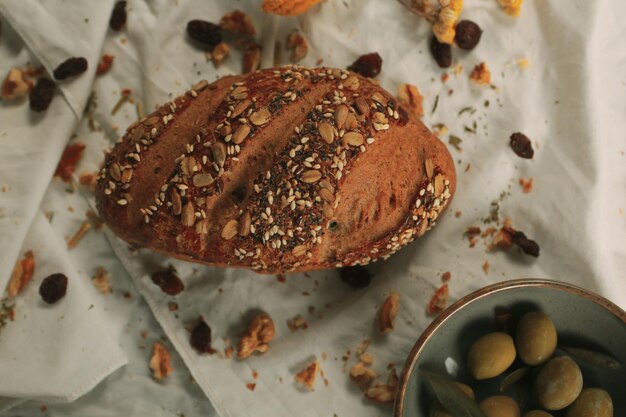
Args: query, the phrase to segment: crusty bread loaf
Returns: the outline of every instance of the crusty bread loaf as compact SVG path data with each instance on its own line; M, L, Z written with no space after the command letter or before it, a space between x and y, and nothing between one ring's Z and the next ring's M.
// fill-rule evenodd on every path
M251 268L262 273L299 271L365 264L378 258L385 258L428 230L453 196L455 185L455 166L445 146L374 81L345 70L288 66L223 78L211 84L203 80L186 93L130 126L122 139L106 157L96 192L99 211L106 224L120 237L133 244L186 260L214 265Z

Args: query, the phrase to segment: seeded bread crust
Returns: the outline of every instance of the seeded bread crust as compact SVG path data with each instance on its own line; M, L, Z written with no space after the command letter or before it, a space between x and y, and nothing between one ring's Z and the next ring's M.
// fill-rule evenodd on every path
M130 243L185 260L213 265L250 268L263 273L315 270L366 263L389 256L430 229L455 193L455 166L445 146L374 81L345 70L288 66L223 78L211 84L203 80L185 94L131 125L119 143L108 153L97 181L96 200L102 219L120 237Z

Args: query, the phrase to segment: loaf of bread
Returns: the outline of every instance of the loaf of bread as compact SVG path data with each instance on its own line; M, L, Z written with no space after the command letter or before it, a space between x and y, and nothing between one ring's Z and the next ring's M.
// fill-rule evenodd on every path
M96 195L99 212L110 229L127 242L181 259L213 265L250 268L262 273L301 271L365 264L380 258L386 258L426 232L449 203L455 189L455 166L446 148L425 126L401 107L393 97L372 80L345 70L288 66L223 78L211 84L203 80L185 94L131 125L119 143L108 153L98 179Z

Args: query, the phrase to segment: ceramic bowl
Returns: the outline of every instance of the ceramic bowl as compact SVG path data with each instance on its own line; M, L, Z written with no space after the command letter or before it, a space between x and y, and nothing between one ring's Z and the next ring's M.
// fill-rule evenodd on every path
M556 326L559 344L584 348L611 354L623 365L619 370L602 369L594 365L578 361L584 376L584 387L598 387L606 389L612 396L615 416L626 416L626 312L608 300L587 290L562 282L539 279L522 279L502 282L483 288L460 299L439 315L423 333L409 354L400 378L399 387L394 407L394 417L428 417L432 398L418 369L423 368L449 375L452 379L471 385L475 390L478 402L489 395L497 395L503 376L486 381L477 382L467 373L466 356L470 345L479 337L487 333L498 330L495 320L494 310L498 307L509 308L513 317L519 317L528 311L539 310L549 314ZM526 395L522 409L522 415L534 401L530 395ZM521 365L516 361L504 375ZM516 397L520 391L505 394ZM530 369L529 380L537 369Z

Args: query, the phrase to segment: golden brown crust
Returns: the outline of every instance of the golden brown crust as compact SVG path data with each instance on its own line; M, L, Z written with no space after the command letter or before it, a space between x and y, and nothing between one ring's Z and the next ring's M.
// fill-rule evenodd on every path
M102 217L115 233L129 242L179 258L214 265L251 268L264 273L311 270L366 263L391 254L430 228L455 191L455 169L446 147L427 130L421 122L399 107L393 97L371 80L344 70L288 66L220 79L211 85L204 82L127 129L127 133L107 156L98 180L97 203Z

